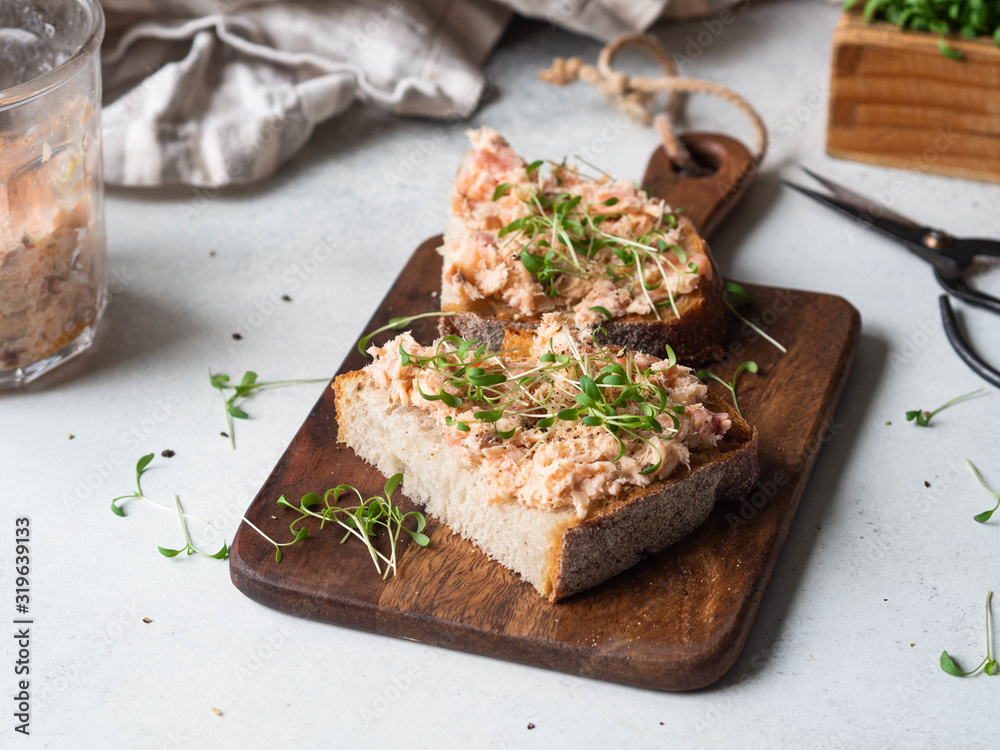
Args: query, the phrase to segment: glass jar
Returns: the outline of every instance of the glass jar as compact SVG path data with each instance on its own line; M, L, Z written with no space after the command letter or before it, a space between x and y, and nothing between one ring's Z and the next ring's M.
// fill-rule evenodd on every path
M22 385L89 347L106 302L106 273L100 111L101 85L99 51L104 32L104 16L95 0L1 0L0 5L0 387Z

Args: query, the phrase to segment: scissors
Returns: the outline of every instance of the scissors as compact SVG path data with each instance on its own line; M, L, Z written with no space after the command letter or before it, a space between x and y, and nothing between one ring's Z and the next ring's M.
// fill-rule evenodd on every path
M941 230L920 225L889 209L803 167L803 171L830 191L830 196L785 180L784 184L815 200L848 216L858 222L899 242L916 255L932 265L936 279L948 294L939 296L939 305L944 329L951 345L960 358L977 374L991 384L1000 388L1000 372L982 359L969 344L960 331L948 295L989 310L1000 315L1000 299L969 286L968 279L974 262L980 258L1000 258L1000 241L991 239L957 238Z

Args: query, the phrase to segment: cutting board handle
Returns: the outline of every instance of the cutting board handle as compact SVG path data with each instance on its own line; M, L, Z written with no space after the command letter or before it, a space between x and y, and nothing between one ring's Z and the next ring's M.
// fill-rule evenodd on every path
M686 217L691 220L702 236L709 236L741 198L757 172L757 164L750 152L740 141L722 134L712 133L689 133L679 137L692 157L703 169L704 174L692 174L674 164L661 146L651 156L642 184L654 197L662 199L672 208L682 208Z

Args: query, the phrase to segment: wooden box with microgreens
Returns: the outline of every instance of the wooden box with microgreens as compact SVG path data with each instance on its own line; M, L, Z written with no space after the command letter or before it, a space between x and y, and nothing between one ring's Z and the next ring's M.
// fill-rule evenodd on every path
M981 0L872 0L862 7L860 2L845 13L834 33L826 150L833 156L887 166L1000 183L1000 3Z

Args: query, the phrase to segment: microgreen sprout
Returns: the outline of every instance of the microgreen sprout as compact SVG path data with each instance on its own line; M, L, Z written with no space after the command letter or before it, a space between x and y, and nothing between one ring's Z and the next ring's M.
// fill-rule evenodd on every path
M111 509L114 514L121 517L126 515L122 506L124 502L126 502L131 499L140 499L161 510L173 513L173 509L156 502L145 495L141 486L141 478L147 468L154 458L155 454L151 453L143 456L137 461L135 472L136 486L137 488L135 492L114 498L111 502ZM185 518L202 523L206 524L209 522L185 514Z
M360 491L352 485L343 484L329 490L323 495L312 493L303 495L297 508L282 495L277 502L278 506L298 512L299 516L290 523L289 528L294 537L290 542L278 543L244 517L244 521L275 547L275 560L280 563L283 557L282 549L300 542L309 536L309 530L300 523L307 518L320 519L320 530L330 521L346 530L341 544L353 536L365 545L379 574L385 579L397 573L397 549L400 536L405 531L418 546L426 547L430 540L423 532L426 526L425 516L417 511L404 512L399 506L392 503L391 497L402 481L403 475L397 472L385 483L383 496L375 496L365 499ZM387 529L390 550L388 555L382 553L374 545L379 527ZM351 497L353 493L359 502L355 505L338 505L342 497ZM411 518L414 526L412 530L404 524Z
M466 434L474 427L492 432L500 439L511 439L519 430L538 429L544 441L549 429L561 422L578 422L587 427L602 427L616 440L617 452L614 462L626 454L626 442L651 446L657 457L639 472L648 475L660 469L664 456L653 436L670 437L678 432L685 406L672 402L665 389L652 380L655 374L676 365L676 357L668 347L667 367L655 370L639 367L632 352L624 350L614 354L602 347L582 352L571 336L566 335L567 351L557 351L551 339L548 350L535 361L518 360L515 348L491 353L483 343L450 335L439 340L428 357L405 351L402 341L398 347L402 364L433 373L432 382L440 382L436 392L423 390L423 377L413 378L418 393L424 400L441 402L461 413L446 416L445 423Z
M218 390L224 402L227 430L232 449L235 450L235 435L233 419L248 419L249 415L237 404L237 400L245 399L261 389L309 383L326 382L328 378L314 379L301 379L261 382L257 382L258 373L251 371L246 371L238 385L230 384L230 377L225 374L214 374L209 370L210 380L212 387ZM226 390L233 390L232 396L226 396Z
M261 530L244 516L242 520L246 523L265 539L275 547L275 560L280 563L283 558L283 554L281 548L291 546L300 542L310 535L307 528L303 527L296 532L294 537L291 541L280 543L275 541Z
M188 555L197 554L216 559L224 559L228 554L228 548L225 541L221 550L214 554L206 553L196 548L192 542L187 530L186 521L191 520L205 524L209 522L189 515L183 512L178 495L174 494L174 508L167 507L148 498L144 493L141 486L141 478L155 455L151 453L141 457L136 464L136 482L137 490L133 493L114 498L111 503L112 512L121 517L126 516L119 502L131 499L141 499L161 510L176 512L180 521L186 544L183 549L176 549L157 547L161 554L166 557L173 557L185 551Z
M907 421L914 421L917 426L929 426L930 421L935 415L944 410L959 403L972 398L983 392L983 387L976 390L956 397L945 403L933 411L916 410L906 411L906 417Z
M786 348L757 325L745 317L738 311L736 307L751 303L753 298L742 285L734 282L728 282L724 284L723 301L732 314L783 353L788 353Z
M357 350L363 356L367 356L367 349L372 338L381 333L392 330L402 330L409 327L415 320L431 317L447 317L458 313L454 311L446 312L435 311L404 317L397 317L390 319L387 324L370 332L357 341Z
M661 319L660 308L669 307L676 317L680 317L676 302L683 276L697 275L699 270L681 246L673 242L671 232L677 225L676 213L667 213L663 205L650 230L634 239L613 234L605 230L605 222L617 221L627 214L613 208L620 202L616 196L597 203L584 203L582 196L565 192L553 194L540 188L499 184L494 192L495 201L511 192L530 210L530 214L517 218L500 228L496 237L519 245L518 258L526 270L533 275L549 297L561 296L560 283L566 276L591 280L604 278L629 284L633 296L640 292L657 319ZM654 302L650 292L662 288L668 299ZM557 175L565 166L559 163L553 171Z
M606 171L578 154L574 154L574 159L583 164L589 167L606 179L611 180L612 176Z
M174 498L176 509L180 522L186 545L180 549L174 549L158 546L159 552L165 557L174 557L182 553L186 553L187 555L196 554L213 559L225 559L228 554L228 547L224 541L222 548L218 552L211 554L198 549L193 543L188 532L185 520L185 515L182 510L178 495L174 494Z
M739 377L743 372L758 373L758 366L756 362L752 361L743 361L736 369L731 380L727 382L714 373L708 370L701 370L695 375L703 381L708 378L716 381L723 385L731 393L734 407L739 414L742 415L737 396L737 384Z
M991 509L978 514L974 516L974 520L980 523L985 523L990 520L993 515L1000 507L1000 496L988 487L977 468L966 458L966 462L972 471L980 485L990 494L997 499L997 504Z
M992 676L997 675L1000 671L997 661L992 658L991 651L990 616L990 608L993 592L989 590L986 600L986 657L974 670L962 671L952 658L947 651L943 651L940 658L940 666L942 670L952 675L962 677L974 675L981 669L988 675Z

